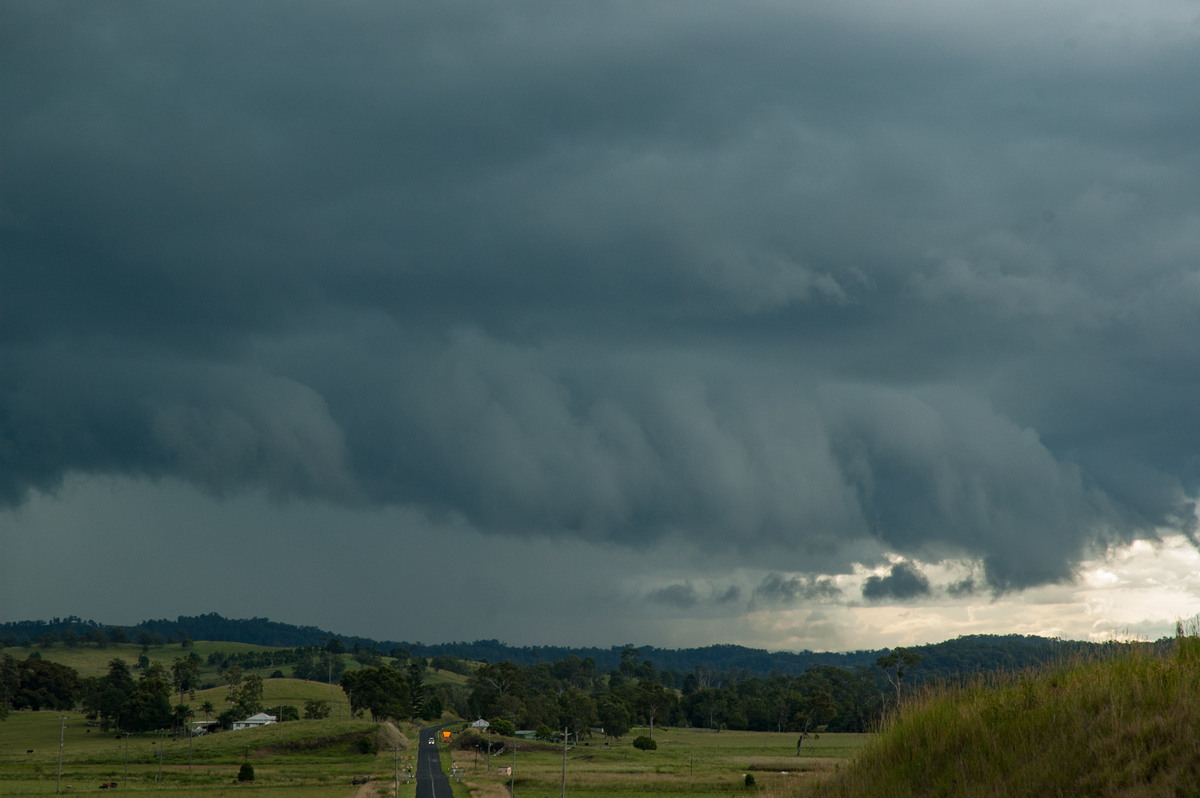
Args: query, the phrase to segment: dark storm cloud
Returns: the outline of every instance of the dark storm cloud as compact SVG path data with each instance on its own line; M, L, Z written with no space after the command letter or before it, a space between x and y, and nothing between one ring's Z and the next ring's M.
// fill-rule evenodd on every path
M929 579L910 563L900 562L892 565L886 576L871 575L865 580L862 587L862 596L869 600L897 599L902 600L911 599L929 595L931 593Z
M688 609L698 604L698 597L694 587L689 583L685 582L670 585L652 591L646 596L649 600L656 603L681 609Z
M771 573L753 590L753 599L773 603L794 603L801 600L807 601L838 598L842 591L827 577L814 578L803 576L784 577L778 574Z
M5 103L0 211L0 498L12 507L74 472L184 478L220 495L247 489L367 507L408 505L460 517L482 531L585 536L639 547L678 534L725 558L793 571L840 572L873 546L920 558L976 557L992 590L1062 580L1093 545L1190 525L1200 471L1200 224L1200 108L1193 100L1200 27L1172 4L1038 9L1036 24L1006 4L945 8L828 4L587 4L287 5L10 2L0 52ZM805 592L781 579L754 597L782 601Z

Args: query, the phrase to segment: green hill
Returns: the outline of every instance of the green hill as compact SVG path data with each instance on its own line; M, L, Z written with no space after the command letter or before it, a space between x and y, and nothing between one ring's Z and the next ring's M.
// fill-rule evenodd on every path
M808 796L896 798L931 798L1089 796L1132 798L1136 796L1197 795L1200 773L1200 641L1193 637L1179 639L1174 654L1156 656L1136 645L1103 660L1078 661L997 682L994 678L970 687L932 692L906 703L898 717L850 765L801 794Z

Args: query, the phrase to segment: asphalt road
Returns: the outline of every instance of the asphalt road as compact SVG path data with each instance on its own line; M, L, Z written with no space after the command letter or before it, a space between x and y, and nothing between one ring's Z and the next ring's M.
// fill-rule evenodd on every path
M448 778L442 769L439 756L439 747L440 731L444 726L453 724L441 724L443 725L421 728L419 736L416 775L416 798L452 798L451 788ZM435 744L429 744L429 739L435 739Z

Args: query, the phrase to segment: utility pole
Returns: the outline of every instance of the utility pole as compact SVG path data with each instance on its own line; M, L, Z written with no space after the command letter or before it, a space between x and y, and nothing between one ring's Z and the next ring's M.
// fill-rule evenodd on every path
M567 758L567 741L568 727L564 726L563 738L562 761L561 794L562 798L565 798L566 794L566 780Z
M123 782L123 788L127 787L128 777L128 755L129 733L125 731L123 735L125 746L124 777Z
M510 772L510 798L515 798L515 774L517 750L517 739L514 735L513 746L513 763Z
M398 787L399 789L398 762L398 756L399 746L394 746L394 798L399 798Z
M61 722L60 729L60 743L58 755L57 780L56 793L61 793L62 762L63 758L63 751L65 740L65 725L67 718L66 714L59 717Z
M161 780L162 775L163 761L165 753L165 732L162 730L159 731L159 744L158 753L159 757L158 770L155 781L157 782Z

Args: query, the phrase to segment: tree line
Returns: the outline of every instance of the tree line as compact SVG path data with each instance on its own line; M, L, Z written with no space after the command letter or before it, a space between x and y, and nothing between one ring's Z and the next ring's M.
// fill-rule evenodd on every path
M201 640L220 640L319 652L332 640L348 651L375 652L376 657L420 658L432 660L443 656L461 661L511 662L522 667L561 660L569 656L592 660L604 673L619 667L622 654L631 644L603 647L511 646L495 639L433 644L387 641L339 635L310 626L295 626L262 618L229 619L213 613L145 621L132 626L111 626L71 616L43 621L0 622L0 648L19 646L90 645L102 648L113 643L135 643L146 646ZM1017 635L972 635L912 648L925 660L917 679L951 680L965 673L1020 670L1077 655L1101 654L1106 644ZM725 644L686 649L668 649L641 645L639 651L663 670L686 675L700 668L715 672L769 676L773 674L802 674L814 666L826 665L852 670L859 666L873 667L877 658L888 653L888 649L841 652L769 651ZM1165 650L1171 645L1171 637L1145 645ZM328 673L319 680L330 680Z
M369 712L374 719L433 719L448 709L461 718L484 718L500 733L529 729L546 738L565 733L577 738L597 734L619 739L635 726L654 728L661 725L770 731L816 731L863 732L873 728L892 698L884 666L849 668L818 664L799 674L754 675L744 672L720 673L700 667L688 674L657 668L634 647L626 647L613 671L603 672L592 659L571 654L559 660L524 666L508 661L472 665L445 655L430 662L449 670L470 671L466 685L448 684L425 685L421 658L347 672L340 681L354 711Z

